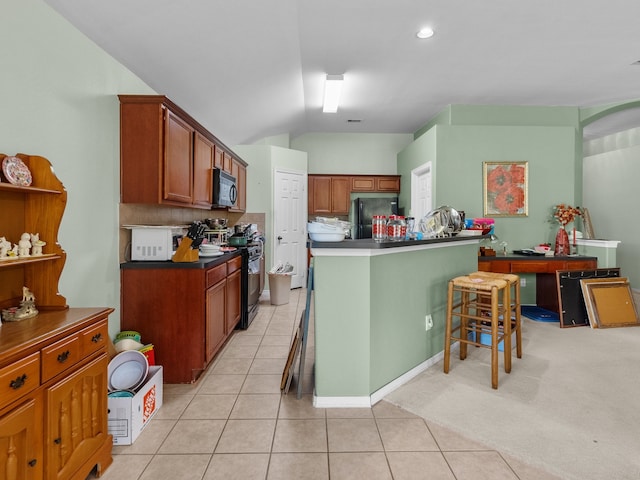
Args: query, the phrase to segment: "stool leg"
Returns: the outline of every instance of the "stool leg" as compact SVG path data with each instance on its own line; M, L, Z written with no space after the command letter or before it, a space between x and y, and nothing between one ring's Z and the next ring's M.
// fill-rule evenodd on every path
M522 339L521 320L520 289L520 285L519 281L516 281L515 288L515 295L514 304L515 318L516 340L516 348L517 358L522 358Z
M452 329L453 290L453 282L449 281L448 285L447 302L446 322L445 329L444 361L444 372L445 374L449 372L450 362L451 335Z
M469 312L469 308L470 296L469 292L465 288L461 292L460 320L460 335L459 335L461 339L467 339L468 332L469 318L468 319ZM462 360L466 359L468 350L468 345L465 341L460 341L459 357L461 361Z
M512 327L511 318L511 300L510 295L511 285L507 283L507 286L504 290L503 296L502 311L503 312L502 317L503 334L504 368L506 373L510 373L511 369L511 325Z
M493 287L491 297L491 381L493 390L498 388L498 327L499 319L498 296L498 292L496 287Z

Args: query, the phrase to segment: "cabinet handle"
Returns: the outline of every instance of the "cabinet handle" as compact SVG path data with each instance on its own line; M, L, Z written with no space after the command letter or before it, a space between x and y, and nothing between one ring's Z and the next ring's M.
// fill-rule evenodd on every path
M91 340L93 343L97 343L101 341L102 337L101 333L98 333L92 337Z
M18 377L10 382L10 388L16 390L20 388L24 385L28 375L24 374L23 375Z
M61 438L59 437L53 440L55 444L59 445L60 443L61 445Z
M70 352L68 349L67 351L66 351L62 353L57 356L57 359L59 363L63 363L69 358Z
M37 459L33 459L29 461L28 464L30 467L34 467L37 463Z

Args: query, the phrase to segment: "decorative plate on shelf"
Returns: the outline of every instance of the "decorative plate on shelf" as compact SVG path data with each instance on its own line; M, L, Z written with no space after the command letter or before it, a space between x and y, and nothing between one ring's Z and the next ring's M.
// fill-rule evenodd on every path
M32 176L29 169L22 160L14 156L6 156L2 163L2 169L6 178L11 184L21 186L29 186L32 182Z

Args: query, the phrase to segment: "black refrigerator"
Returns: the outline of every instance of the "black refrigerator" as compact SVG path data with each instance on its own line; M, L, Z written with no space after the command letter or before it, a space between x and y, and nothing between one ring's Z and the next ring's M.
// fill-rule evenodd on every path
M382 198L357 198L354 200L355 224L355 238L372 238L372 217L375 215L383 215L387 217L398 214L398 197L384 197Z

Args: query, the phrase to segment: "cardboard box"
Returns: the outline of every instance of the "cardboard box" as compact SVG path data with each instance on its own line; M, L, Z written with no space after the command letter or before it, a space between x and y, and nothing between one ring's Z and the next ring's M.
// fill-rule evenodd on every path
M162 405L163 393L163 371L162 366L150 366L147 378L134 397L108 397L108 433L113 435L113 445L131 445L137 438Z

